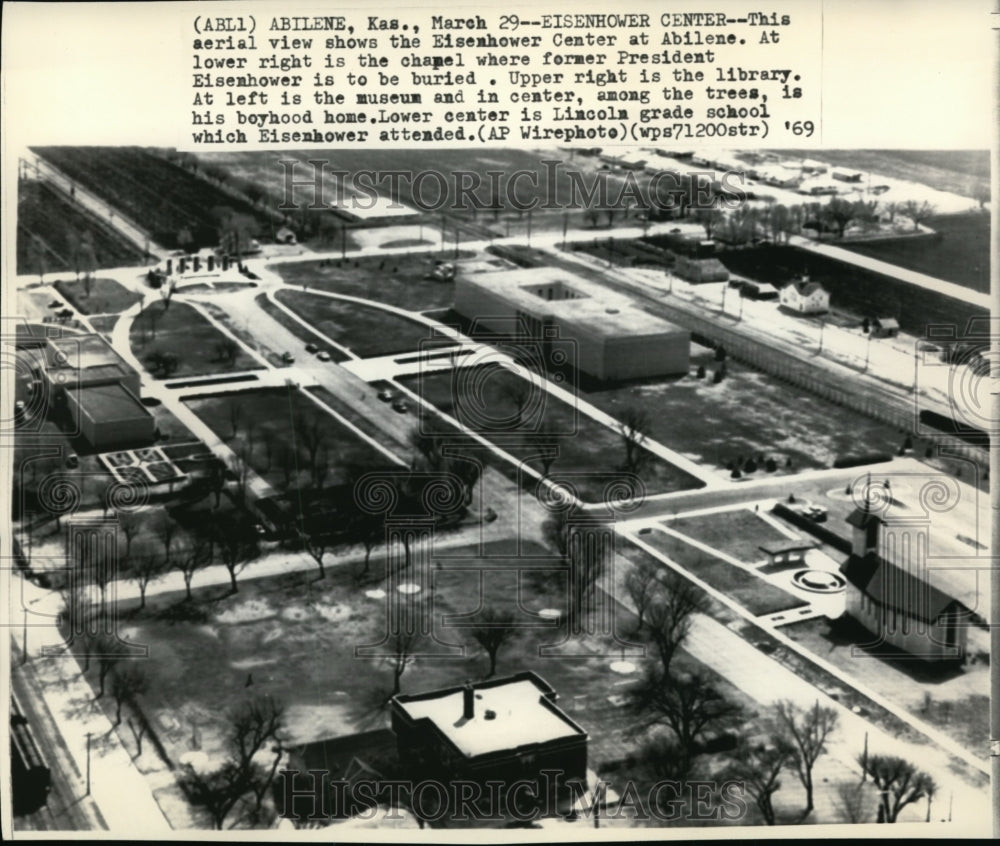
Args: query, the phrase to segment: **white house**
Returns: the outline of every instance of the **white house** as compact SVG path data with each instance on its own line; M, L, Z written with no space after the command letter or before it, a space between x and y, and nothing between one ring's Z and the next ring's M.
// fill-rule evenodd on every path
M791 312L803 314L820 314L829 311L830 295L820 284L803 279L803 280L793 282L783 288L780 293L779 302L781 307Z

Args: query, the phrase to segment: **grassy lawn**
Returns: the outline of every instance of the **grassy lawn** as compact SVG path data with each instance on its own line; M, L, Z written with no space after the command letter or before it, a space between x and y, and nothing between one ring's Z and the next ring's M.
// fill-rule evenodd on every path
M612 388L586 391L581 396L610 415L619 416L626 407L637 406L647 411L651 425L650 437L702 464L724 468L752 457L759 468L752 477L764 475L766 458L775 458L778 473L797 472L802 469L830 467L839 455L881 452L894 455L903 437L893 428L827 402L732 360L726 360L727 376L720 384L714 384L711 377L718 366L711 351L692 343L690 375L686 377L628 384ZM694 375L700 365L705 367L706 377L698 380Z
M748 564L759 562L767 556L758 548L761 544L786 540L787 537L751 510L740 509L732 511L676 518L669 521L668 527Z
M83 314L116 314L126 310L141 299L140 295L126 288L116 281L108 278L93 278L89 286L89 294L87 282L80 280L58 280L53 287L72 305Z
M303 344L316 343L319 349L327 351L333 361L340 362L349 360L349 356L337 348L327 345L318 334L304 326L271 301L266 294L260 294L255 297L255 304L284 328L296 336ZM299 352L303 355L309 355L303 351Z
M392 689L392 675L384 659L357 648L380 642L388 622L386 600L365 596L372 588L392 589L399 581L385 582L380 574L360 585L346 567L337 567L318 582L313 571L241 583L238 594L225 596L220 588L200 590L192 619L179 623L170 610L175 598L152 599L147 609L126 623L125 637L150 645L148 666L154 681L143 699L145 711L172 760L187 752L195 726L207 754L215 755L226 712L245 697L271 694L287 707L287 733L295 744L388 725L385 700ZM557 690L560 706L590 734L589 763L596 770L621 759L634 743L627 733L632 721L623 707L624 679L609 669L618 653L597 637L565 642L565 627L536 616L541 608L565 609L566 586L557 562L548 576L518 574L527 557L545 555L541 547L523 543L519 558L512 541L487 545L483 559L476 548L451 549L435 563L429 607L435 635L401 677L403 693L431 690L486 676L488 661L463 628L482 607L507 608L514 612L519 634L499 652L498 676L532 669ZM373 573L384 567L379 549L373 557ZM540 654L542 645L557 646L555 654ZM677 665L691 665L691 659L681 654Z
M625 453L621 435L580 413L576 408L548 394L537 394L530 389L519 420L517 406L510 393L526 383L520 376L497 365L483 365L445 373L425 373L401 378L397 381L443 412L448 414L538 470L544 469L538 455L540 446L556 446L559 452L550 469L551 477L572 483L584 499L600 499L606 486L620 476ZM701 488L701 482L668 462L644 451L649 459L640 474L648 494Z
M153 353L172 353L178 357L178 368L170 374L171 378L258 369L262 366L240 347L232 361L222 359L218 345L228 339L189 304L178 302L171 303L157 302L146 308L133 322L130 332L130 342L133 353L143 362Z
M283 290L276 293L276 298L331 339L350 349L363 358L415 351L430 346L454 345L454 341L445 337L434 337L434 331L423 324L377 308L343 301L295 290Z
M704 552L677 538L655 530L642 538L645 542L665 554L673 561L744 607L752 614L761 616L806 605L803 601L753 574Z
M343 261L332 259L275 265L271 267L288 285L308 287L371 300L416 312L439 307L450 307L454 297L454 284L424 278L435 266L440 257L437 253L409 253L384 256L370 256ZM452 261L453 253L448 253L445 260ZM461 257L472 253L460 253Z
M246 446L248 463L256 473L278 490L307 486L311 481L309 449L299 431L306 424L319 423L320 454L329 469L324 484L334 485L345 481L353 466L373 470L390 464L385 456L338 423L300 391L279 388L246 391L235 394L188 399L186 403L195 413L238 453Z

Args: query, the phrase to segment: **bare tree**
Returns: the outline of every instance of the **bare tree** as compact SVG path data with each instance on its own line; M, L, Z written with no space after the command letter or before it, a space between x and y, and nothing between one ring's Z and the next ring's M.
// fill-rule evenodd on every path
M112 671L125 656L125 648L121 641L111 635L102 635L96 639L93 645L96 651L99 683L99 689L95 698L99 699L104 696L107 680Z
M800 780L806 792L806 803L805 814L810 813L814 807L812 770L816 761L825 750L825 745L828 737L835 729L837 722L837 713L829 708L821 708L818 699L812 707L804 711L799 710L791 701L780 701L776 706L777 727L784 735L794 750L793 762Z
M390 641L392 653L387 659L393 674L393 695L399 694L401 690L401 679L406 669L413 660L413 655L421 643L422 639L418 632L402 629L391 636Z
M152 554L140 556L129 562L129 577L137 586L140 592L140 610L145 608L146 600L146 593L149 583L167 567L167 562L158 560Z
M155 524L155 532L163 547L164 553L164 562L169 566L171 559L173 542L178 530L178 525L168 513L164 511Z
M625 589L636 613L637 618L635 626L636 636L643 631L646 611L662 589L662 584L659 580L659 569L652 559L644 559L631 567L625 578Z
M630 704L633 712L645 718L645 725L664 724L672 731L678 743L682 768L686 771L699 751L699 743L710 731L727 727L740 713L740 708L724 698L704 675L697 673L681 676L666 676L657 667L647 671L642 681L632 688Z
M118 514L119 525L125 541L125 548L124 559L128 562L130 558L132 545L141 528L141 519L138 513L133 511L124 511Z
M126 662L124 666L115 666L110 675L109 689L116 705L115 727L120 726L122 719L122 708L125 703L133 704L136 697L147 692L149 685L149 677L145 668L135 659Z
M738 746L728 774L736 780L742 781L746 791L753 799L767 825L774 825L776 820L772 800L773 795L781 787L780 774L794 755L794 748L779 734L771 744L751 744L744 742Z
M902 205L902 210L905 215L910 218L914 225L914 231L918 230L921 222L934 215L935 211L935 207L927 201L908 200Z
M215 539L223 562L230 576L232 594L238 593L237 575L257 556L259 549L254 529L243 520L232 518L215 523Z
M918 801L935 791L935 783L929 775L917 769L915 765L898 756L874 755L858 759L863 770L873 781L880 794L879 805L879 822L895 823L900 812L905 806Z
M192 601L192 583L193 575L200 569L211 564L213 557L213 542L210 538L197 537L189 548L181 555L171 563L172 567L180 572L184 580L187 600Z
M514 616L510 611L487 608L477 617L475 627L470 629L469 634L488 656L489 664L488 678L495 676L498 655L501 648L517 636L518 630L513 626Z
M251 792L262 800L269 784L266 773L254 759L270 740L278 740L283 727L284 709L269 697L262 697L244 703L229 713L230 728L226 739L227 759L220 767L210 773L201 773L188 764L180 780L192 803L206 808L216 829L221 830L227 817L244 797ZM261 781L268 781L262 788Z
M331 546L330 537L327 533L323 532L310 533L300 526L298 536L304 548L316 563L319 570L318 579L325 579L325 569L323 561Z
M705 601L698 588L685 578L672 571L667 571L660 579L659 585L647 609L644 624L638 633L655 647L664 676L669 674L674 656L689 634L692 614L705 610Z
M618 428L625 452L624 470L633 473L639 473L649 455L643 447L651 429L651 420L647 412L637 407L629 407L624 410Z

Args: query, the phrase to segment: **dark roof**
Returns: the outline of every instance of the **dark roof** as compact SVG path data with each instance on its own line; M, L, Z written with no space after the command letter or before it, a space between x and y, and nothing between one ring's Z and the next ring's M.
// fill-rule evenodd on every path
M125 419L139 418L151 418L151 414L135 395L119 383L113 382L108 384L82 387L73 393L85 415L96 423L104 422L111 423Z
M769 555L777 554L794 551L811 549L815 546L811 541L800 539L786 539L784 540L771 542L759 545L759 548Z
M865 528L873 521L882 522L878 516L867 509L863 509L859 507L854 510L851 515L847 518L847 522L855 528Z
M841 569L845 578L862 592L881 606L902 612L911 617L933 624L944 614L964 607L961 602L918 575L903 567L884 560L874 552L862 557L851 555Z
M793 285L797 292L802 296L808 296L818 290L823 290L822 286L817 282L794 282Z

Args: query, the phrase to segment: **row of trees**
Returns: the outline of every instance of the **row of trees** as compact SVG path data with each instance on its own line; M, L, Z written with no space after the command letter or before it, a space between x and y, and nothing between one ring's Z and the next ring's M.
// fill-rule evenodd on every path
M740 244L759 238L768 238L776 243L787 242L790 236L809 229L833 233L841 239L852 222L866 229L877 229L881 218L893 223L899 214L912 220L914 232L918 229L921 223L934 215L936 210L930 202L914 200L881 204L876 200L852 200L834 196L827 203L811 202L787 206L778 202L760 207L743 203L728 213L719 205L695 209L691 214L691 219L703 227L707 238L719 237L729 243Z

